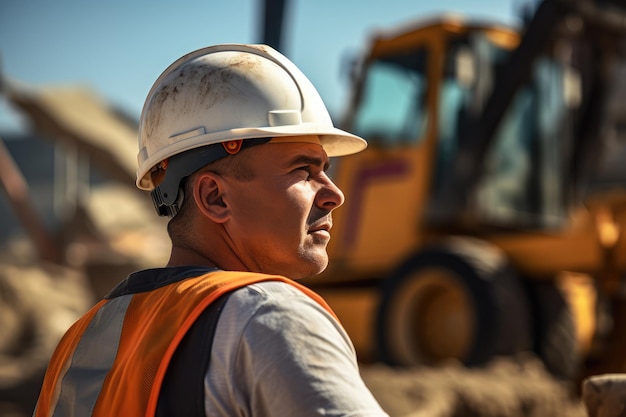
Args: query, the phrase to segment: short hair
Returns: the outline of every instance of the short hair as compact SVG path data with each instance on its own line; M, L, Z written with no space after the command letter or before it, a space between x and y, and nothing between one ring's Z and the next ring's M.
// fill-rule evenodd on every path
M237 155L229 155L208 164L198 170L189 176L182 179L179 186L180 190L183 194L183 198L177 213L168 223L167 228L168 233L173 244L181 246L189 246L188 238L193 227L193 215L195 214L193 210L193 188L197 177L203 173L210 172L222 176L231 176L236 179L242 181L248 181L254 178L254 173L250 170L248 161L250 149L242 149Z

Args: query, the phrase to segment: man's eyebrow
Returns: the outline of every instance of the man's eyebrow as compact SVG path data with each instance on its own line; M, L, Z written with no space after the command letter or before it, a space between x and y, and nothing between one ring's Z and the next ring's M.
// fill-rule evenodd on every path
M324 159L320 157L307 155L298 155L287 162L289 166L301 165L303 164L308 165L321 166L325 172L330 166L329 161Z

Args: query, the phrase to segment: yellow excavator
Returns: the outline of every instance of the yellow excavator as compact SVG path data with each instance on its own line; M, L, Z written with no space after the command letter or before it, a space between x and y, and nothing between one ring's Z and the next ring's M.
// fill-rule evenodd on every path
M368 150L336 162L331 175L348 196L345 205L334 213L333 238L329 246L330 266L322 276L304 282L327 298L350 334L361 359L403 366L434 365L453 358L469 366L483 364L498 356L535 352L555 376L569 379L596 372L626 372L626 237L626 99L626 9L617 1L543 0L526 20L522 29L446 16L375 34L352 72L352 94L342 127L367 139Z

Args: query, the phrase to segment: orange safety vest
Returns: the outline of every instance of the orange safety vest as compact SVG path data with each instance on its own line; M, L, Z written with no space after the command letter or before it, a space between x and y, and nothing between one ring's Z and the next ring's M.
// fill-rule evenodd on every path
M52 357L47 370L34 416L39 417L60 415L87 416L154 416L162 383L171 358L184 336L203 311L220 296L238 288L261 281L281 281L296 287L317 302L335 317L334 313L321 297L302 285L284 277L242 272L213 271L199 276L184 279L144 292L133 293L102 300L73 325L63 337Z

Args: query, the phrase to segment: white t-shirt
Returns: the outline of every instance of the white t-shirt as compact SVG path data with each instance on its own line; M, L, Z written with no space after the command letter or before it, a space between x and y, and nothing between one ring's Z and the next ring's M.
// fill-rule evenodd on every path
M295 417L318 416L387 416L361 379L353 345L341 325L323 308L296 288L284 283L271 281L254 284L233 292L226 303L219 319L214 338L209 369L205 377L205 410L207 416L266 416Z

